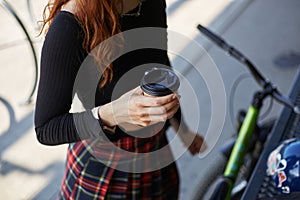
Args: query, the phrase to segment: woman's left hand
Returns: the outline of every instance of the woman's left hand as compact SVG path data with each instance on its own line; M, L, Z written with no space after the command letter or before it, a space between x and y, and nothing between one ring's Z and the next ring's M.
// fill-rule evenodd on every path
M190 130L187 131L183 133L179 133L179 135L184 145L188 148L189 152L193 155L195 155L199 153L203 153L207 148L207 146L205 142L203 137L200 135Z

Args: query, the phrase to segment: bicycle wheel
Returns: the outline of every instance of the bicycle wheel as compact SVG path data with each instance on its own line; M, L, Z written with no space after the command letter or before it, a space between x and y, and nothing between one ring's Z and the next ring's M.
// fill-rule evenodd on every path
M202 171L200 179L199 177L199 181L195 186L195 188L191 196L191 200L204 200L208 199L213 191L214 186L216 181L220 175L222 175L226 165L227 161L226 157L220 153L218 152L214 157L212 163L214 163Z

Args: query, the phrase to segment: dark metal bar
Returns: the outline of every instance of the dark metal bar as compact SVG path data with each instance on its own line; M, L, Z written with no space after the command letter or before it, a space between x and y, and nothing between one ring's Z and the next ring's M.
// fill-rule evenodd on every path
M268 84L268 80L260 73L251 61L247 58L240 52L233 47L226 43L222 38L215 34L211 31L199 24L197 27L199 31L200 31L206 36L214 42L220 47L224 50L230 55L237 59L240 62L246 65L260 86L264 87Z

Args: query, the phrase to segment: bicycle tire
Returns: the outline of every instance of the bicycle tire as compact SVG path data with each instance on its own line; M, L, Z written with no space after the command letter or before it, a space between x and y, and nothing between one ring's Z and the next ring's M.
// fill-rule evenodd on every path
M227 160L225 156L219 152L214 157L212 163L214 164L211 166L209 166L201 172L201 177L197 179L200 180L195 184L195 188L192 194L190 199L193 200L204 200L208 198L211 195L214 184L220 175L222 175L227 163Z

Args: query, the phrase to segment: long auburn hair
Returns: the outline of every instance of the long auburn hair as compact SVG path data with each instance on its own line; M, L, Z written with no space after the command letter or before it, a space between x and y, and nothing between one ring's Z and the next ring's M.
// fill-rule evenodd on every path
M112 64L102 67L104 66L99 63L103 63L103 58L109 60L112 53L108 51L104 55L103 49L101 50L92 51L95 47L105 40L121 31L119 20L119 12L122 7L122 0L76 0L76 6L75 17L82 27L85 35L84 41L83 45L86 51L92 54L97 63L101 66L100 70L102 74L102 78L101 82L99 86L102 87L109 81L111 81L113 77L113 68ZM53 20L55 17L65 4L71 0L51 0L46 6L43 13L43 21L42 32L44 29L46 33Z

